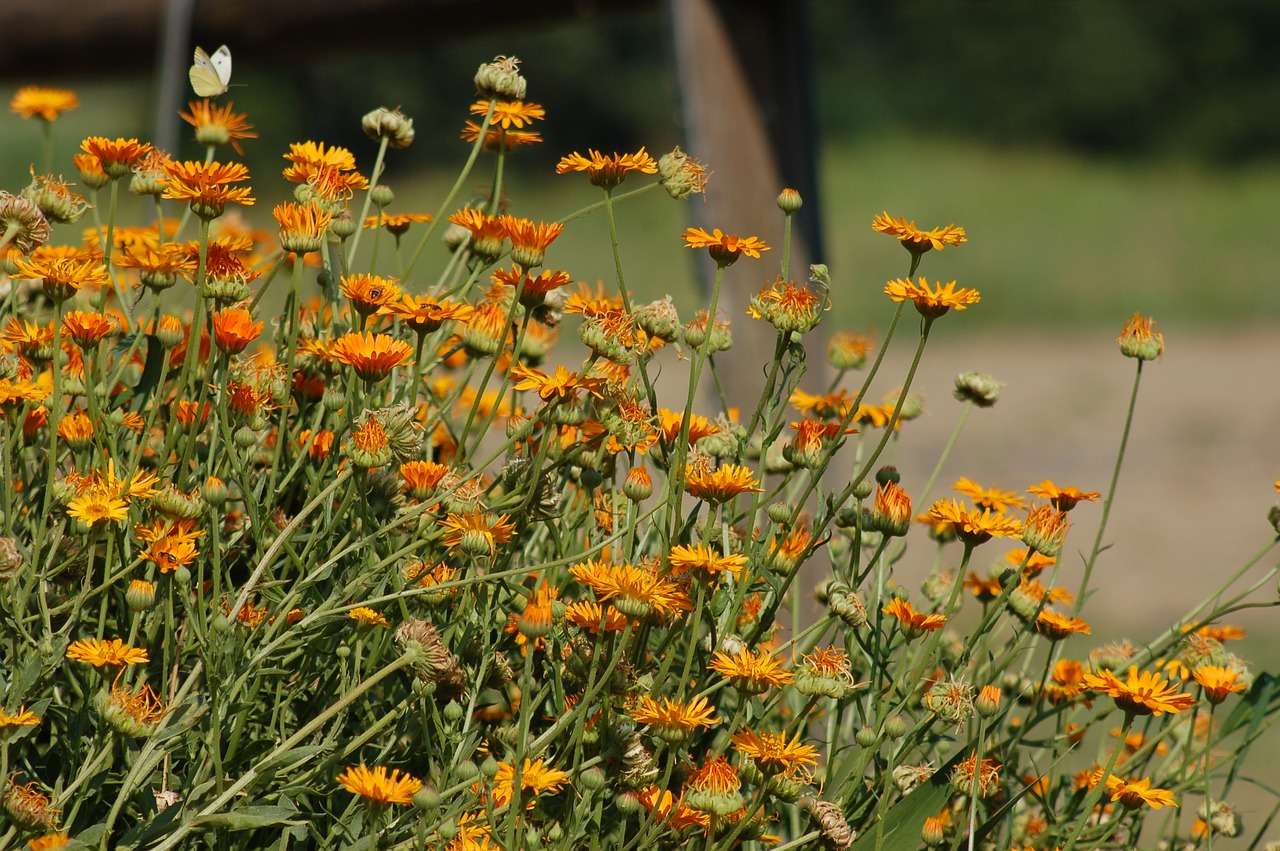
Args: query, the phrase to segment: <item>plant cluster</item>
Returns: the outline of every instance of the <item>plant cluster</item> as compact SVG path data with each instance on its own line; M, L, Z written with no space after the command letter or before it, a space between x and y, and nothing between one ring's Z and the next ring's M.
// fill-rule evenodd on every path
M916 276L920 263L966 243L963 227L924 228L884 213L872 225L907 248L907 274L883 286L891 314L882 340L842 330L828 336L829 384L806 372L805 345L831 305L830 271L792 280L788 246L696 227L681 237L717 267L707 309L682 320L669 298L637 305L626 287L615 216L627 197L660 187L677 200L703 191L708 170L684 153L568 154L555 171L600 187L600 202L550 223L516 216L504 194L504 161L538 140L544 109L528 100L516 60L500 57L477 72L466 168L433 214L399 211L383 176L388 151L413 143L412 119L377 108L362 123L378 150L368 178L349 150L304 140L283 155L296 200L275 207L276 234L253 229L232 211L255 203L247 167L223 155L254 136L246 118L205 98L184 114L208 156L180 162L136 139L85 138L74 161L87 198L48 172L0 200L4 272L0 326L0 847L486 849L821 848L825 849L1207 847L1243 831L1230 797L1243 753L1265 730L1276 709L1275 684L1225 648L1240 631L1219 621L1277 572L1253 570L1272 544L1160 637L1089 647L1082 613L1116 482L1107 496L1046 480L1021 492L959 479L951 496L929 499L947 454L926 483L904 483L887 463L923 404L910 390L933 325L980 303L977 290ZM768 323L777 332L758 398L740 410L701 392L733 334L718 305L726 267L781 255L740 321ZM563 229L586 213L606 216L617 265L614 286L586 286L547 262ZM1072 511L1104 513L1075 594L1056 585ZM904 316L919 316L914 358L899 387L874 403L869 394ZM12 108L45 124L47 170L57 116L77 103L68 91L24 88ZM1118 342L1140 372L1164 347L1154 322L1135 315ZM997 402L1001 384L981 373L956 378L959 419ZM908 545L933 549L936 567L916 593L893 580ZM154 203L154 220L136 227L116 222L122 187ZM440 269L418 263L437 234L451 249ZM485 163L489 191L461 204L457 196ZM784 189L777 202L788 226L803 199ZM689 379L681 387L657 376L684 361ZM974 566L977 548L999 550L989 573Z

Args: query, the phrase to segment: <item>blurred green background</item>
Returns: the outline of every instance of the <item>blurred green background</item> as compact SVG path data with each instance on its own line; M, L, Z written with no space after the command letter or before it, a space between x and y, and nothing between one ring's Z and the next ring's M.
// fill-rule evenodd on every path
M868 225L881 209L931 227L955 222L967 228L971 242L927 271L982 290L982 309L969 312L973 324L1085 326L1142 309L1169 323L1233 328L1272 319L1280 309L1272 228L1280 215L1280 75L1272 55L1280 30L1280 5L1271 3L1125 2L980 2L969 0L867 4L814 0L808 4L821 150L820 169L827 258L838 286L857 296L837 302L847 325L906 264ZM497 54L521 56L531 99L546 105L545 144L520 150L511 158L509 191L518 213L535 218L557 218L597 198L585 182L554 177L554 162L573 149L665 151L680 141L677 90L665 10L660 3L635 13L603 14L542 27L501 28L417 50L402 46L355 55L317 46L313 61L237 61L230 98L261 136L244 144L258 202L251 215L266 224L271 206L291 189L278 175L289 142L308 139L349 146L367 173L375 147L359 130L359 116L376 105L399 106L416 121L418 139L410 149L391 153L385 181L398 192L391 212L432 211L469 151L457 137L473 95L471 77L477 64ZM111 77L108 67L94 79L55 79L43 74L5 81L11 91L28 82L71 86L83 105L57 122L56 170L75 180L69 158L85 135L149 137L153 125L151 80ZM651 196L625 210L628 255L646 260L632 286L655 297L672 289L689 305L691 265L678 240L690 211L665 198ZM38 122L0 118L0 187L19 189L40 149ZM600 223L588 219L557 245L557 263L583 280L612 276ZM185 129L181 157L201 155Z

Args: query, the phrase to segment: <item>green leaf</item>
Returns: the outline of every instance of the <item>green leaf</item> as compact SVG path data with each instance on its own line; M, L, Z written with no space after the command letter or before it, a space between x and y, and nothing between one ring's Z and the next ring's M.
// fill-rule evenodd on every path
M869 825L853 844L853 851L917 851L922 844L921 831L926 819L937 815L943 808L953 793L949 780L952 768L961 761L969 751L963 748L958 754L900 801L891 807L884 816L885 824L881 835L874 824Z
M218 813L198 818L191 824L203 828L214 828L234 831L254 829L276 825L305 825L307 821L292 819L298 812L289 807L265 805L250 807L225 813Z
M1251 735L1262 724L1266 717L1280 710L1280 679L1270 673L1264 673L1256 678L1253 686L1248 693L1241 695L1230 714L1223 722L1217 735L1221 738L1247 726Z
M163 373L166 359L166 350L155 335L147 334L147 353L142 372L138 382L133 389L134 394L133 407L135 411L140 411L145 408L151 395L159 384ZM127 339L120 342L117 347L131 345L131 340Z

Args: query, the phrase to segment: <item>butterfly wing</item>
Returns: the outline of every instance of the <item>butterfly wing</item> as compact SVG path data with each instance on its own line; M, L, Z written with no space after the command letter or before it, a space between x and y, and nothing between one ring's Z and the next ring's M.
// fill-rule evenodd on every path
M216 97L227 91L231 67L230 51L224 45L211 57L201 48L197 47L194 52L193 63L189 72L189 80L197 96L204 97Z

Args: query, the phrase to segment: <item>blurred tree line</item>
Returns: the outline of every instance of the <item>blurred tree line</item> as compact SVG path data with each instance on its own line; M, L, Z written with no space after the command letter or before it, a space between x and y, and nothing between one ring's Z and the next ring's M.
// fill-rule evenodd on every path
M822 122L834 136L896 131L958 134L1006 145L1047 144L1089 153L1180 156L1222 164L1275 156L1280 147L1280 67L1275 54L1280 35L1280 4L1270 0L1123 0L1114 3L1085 0L904 0L876 3L813 0L811 8Z

